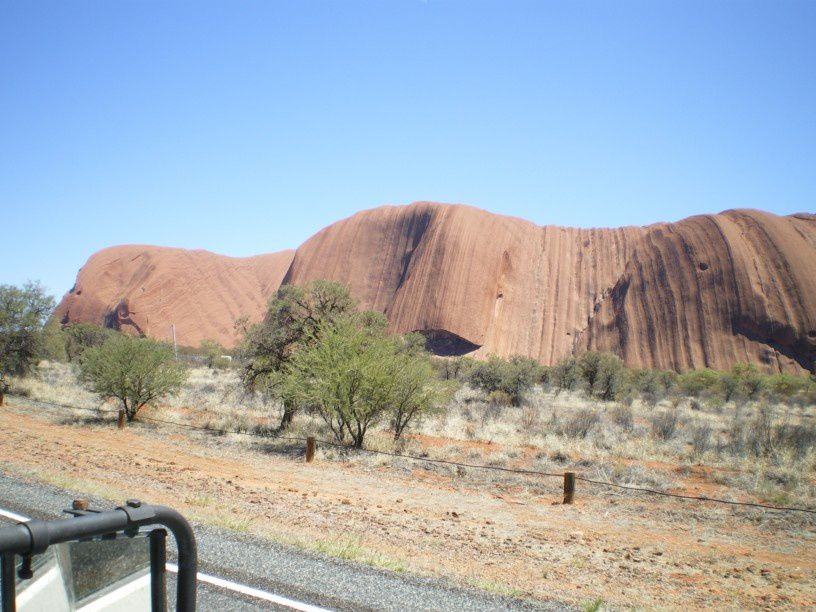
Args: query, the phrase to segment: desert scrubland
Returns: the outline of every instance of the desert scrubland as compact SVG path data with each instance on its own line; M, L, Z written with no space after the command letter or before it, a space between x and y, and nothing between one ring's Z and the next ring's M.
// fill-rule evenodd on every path
M280 407L246 394L235 369L193 368L180 395L143 410L124 431L116 431L114 408L78 386L72 366L54 363L39 367L34 375L17 381L0 414L0 451L5 469L15 474L118 500L128 495L176 505L198 520L393 570L445 576L457 582L524 598L556 598L587 607L600 601L608 608L763 607L801 608L816 605L815 515L677 499L578 482L575 505L563 505L560 478L426 462L412 457L559 474L569 470L591 479L678 494L812 509L816 503L816 426L809 396L801 393L783 403L762 396L724 401L721 394L691 398L680 395L600 401L586 390L557 390L545 383L532 387L518 407L463 384L443 409L426 416L396 443L385 422L367 436L364 451L318 444L315 463L304 463L303 436L333 441L323 421L307 411L297 414L284 440L273 437Z

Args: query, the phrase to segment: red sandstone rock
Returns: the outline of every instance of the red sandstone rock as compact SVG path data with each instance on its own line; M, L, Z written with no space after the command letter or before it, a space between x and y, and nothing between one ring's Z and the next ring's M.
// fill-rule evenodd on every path
M190 251L181 249L134 245L126 245L105 249L93 255L79 272L74 288L65 295L57 308L55 316L64 323L84 321L111 327L132 333L140 333L162 340L172 340L171 326L175 324L177 340L181 345L196 346L204 339L213 339L227 346L235 345L234 320L244 316L257 321L263 316L268 298L278 287L292 260L293 250L246 258L232 258L200 250Z
M107 321L160 338L168 338L170 323L175 322L180 343L194 345L207 336L230 346L235 342L231 324L239 315L260 319L265 301L282 282L300 284L322 277L347 283L363 308L385 311L395 332L424 331L439 353L523 354L548 363L589 348L617 352L632 366L684 369L708 366L724 369L737 362L752 361L768 370L797 371L811 367L816 354L816 218L811 215L778 216L749 209L694 217L676 223L614 229L582 229L542 226L465 206L418 203L407 206L376 208L335 223L306 241L298 250L244 259L155 247L118 247L95 254L80 272L75 289L64 298L57 311L64 321Z

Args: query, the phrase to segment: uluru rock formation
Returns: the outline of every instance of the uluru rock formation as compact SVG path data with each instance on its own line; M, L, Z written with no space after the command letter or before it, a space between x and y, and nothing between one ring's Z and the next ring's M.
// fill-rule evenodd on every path
M281 283L301 284L321 277L347 283L363 308L383 311L395 332L422 331L437 354L527 355L547 364L588 349L616 352L632 366L682 370L703 367L725 368L748 360L770 371L800 372L811 367L816 356L816 216L803 214L783 217L752 210L736 210L650 226L613 229L583 229L543 226L469 207L421 202L406 206L388 206L362 212L329 226L295 250L239 260L199 251L130 246L110 248L93 256L80 272L75 288L64 297L57 311L63 322L92 321L167 339L170 323L175 323L180 343L191 345L210 337L230 346L234 344L233 320L241 315L260 320L265 302Z

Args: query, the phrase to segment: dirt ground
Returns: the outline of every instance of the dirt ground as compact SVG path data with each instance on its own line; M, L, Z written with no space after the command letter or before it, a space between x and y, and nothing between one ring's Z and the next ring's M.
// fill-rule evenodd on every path
M397 459L374 463L350 457L329 459L319 453L315 463L305 464L300 447L270 449L263 441L136 424L118 432L111 422L84 422L53 411L35 409L13 398L0 411L0 463L6 471L120 501L129 496L171 505L199 520L400 571L437 575L503 594L584 604L601 599L610 608L802 609L816 607L816 526L811 518L607 490L579 482L575 505L562 505L560 480L496 475L469 468L456 470ZM716 496L723 491L702 476L706 466L681 471L667 463L649 467L670 472L679 492ZM438 439L421 441L426 444L445 444ZM226 508L232 517L219 518Z

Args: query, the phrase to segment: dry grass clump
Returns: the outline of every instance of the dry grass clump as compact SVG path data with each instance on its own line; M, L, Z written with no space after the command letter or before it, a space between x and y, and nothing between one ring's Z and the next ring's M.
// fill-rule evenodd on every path
M651 489L659 491L667 491L675 486L674 480L668 477L665 472L654 470L638 465L631 465L618 463L610 467L599 467L591 474L600 481L610 482L624 486Z
M572 414L559 430L564 435L571 438L586 438L592 428L600 422L601 418L598 410L590 408L582 408Z
M673 438L677 430L679 422L679 412L675 409L667 409L658 411L651 415L651 428L653 436L660 440L669 440Z
M611 411L610 415L613 422L625 432L631 432L634 428L634 414L630 404L628 405L622 404L614 407Z
M84 408L98 408L101 403L97 396L89 392L77 383L76 373L70 364L55 362L41 362L32 374L23 378L12 378L11 393L29 398L34 400Z
M707 422L702 422L691 426L691 443L693 455L696 458L700 458L711 448L712 430L711 426Z

